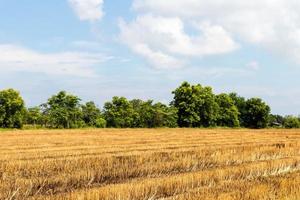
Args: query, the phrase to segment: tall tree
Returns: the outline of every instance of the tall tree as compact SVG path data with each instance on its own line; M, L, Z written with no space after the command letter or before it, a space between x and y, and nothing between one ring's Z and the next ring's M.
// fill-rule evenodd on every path
M200 127L210 127L215 126L217 125L218 109L218 105L215 99L215 96L213 92L211 87L203 87L199 84L195 86L196 90L197 97L197 112L200 117L200 122L195 126Z
M19 92L12 89L6 89L8 90L4 90L0 91L0 127L7 128L22 128L23 124L23 119L25 111L25 104Z
M217 124L218 126L233 127L238 127L239 125L239 117L238 119L239 114L238 110L233 101L228 94L224 94L224 93L216 96L216 101L218 104L219 108Z
M44 113L48 114L49 116L49 121L51 126L57 128L76 128L81 127L85 124L84 123L82 119L82 114L80 106L80 98L76 96L69 94L68 94L64 91L60 91L57 95L53 95L44 106Z
M191 85L187 82L183 82L178 88L173 91L174 97L172 104L178 111L178 125L181 127L207 127L216 125L218 105L215 101L215 96L212 91L212 88L208 87L202 87L200 84L196 85Z
M171 103L177 108L178 112L178 125L181 127L192 127L196 124L200 122L200 117L197 112L197 95L195 91L195 87L191 85L187 82L183 82L181 85L172 92L174 95L174 101Z
M251 98L246 101L246 109L245 107L247 114L246 112L245 120L244 122L246 127L251 128L266 128L268 124L270 112L270 107L264 102L259 98Z

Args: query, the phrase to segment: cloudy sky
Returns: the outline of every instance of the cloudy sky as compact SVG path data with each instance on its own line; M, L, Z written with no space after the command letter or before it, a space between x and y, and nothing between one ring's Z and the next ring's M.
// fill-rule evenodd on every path
M0 0L0 89L13 88L20 90L28 106L37 105L45 101L51 95L61 90L66 90L80 96L84 101L93 100L100 106L106 101L117 95L132 98L152 99L166 103L172 99L171 91L183 81L212 86L216 93L235 91L246 97L261 97L271 105L273 113L284 114L300 114L300 0L254 0L250 1L228 0L65 0L38 1L34 0Z

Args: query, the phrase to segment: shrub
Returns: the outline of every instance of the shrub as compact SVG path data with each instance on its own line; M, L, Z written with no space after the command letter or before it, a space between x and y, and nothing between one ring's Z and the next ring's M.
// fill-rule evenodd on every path
M105 119L101 118L97 118L99 119L96 119L96 124L95 124L97 128L105 128L107 123Z
M298 118L293 116L287 116L284 121L284 127L287 128L300 128L300 122Z

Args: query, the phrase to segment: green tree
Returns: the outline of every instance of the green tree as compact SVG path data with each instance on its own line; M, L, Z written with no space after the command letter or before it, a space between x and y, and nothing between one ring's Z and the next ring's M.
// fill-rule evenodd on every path
M106 120L104 118L100 117L98 118L97 118L95 123L95 127L100 128L106 128L107 124Z
M49 116L49 122L51 127L56 128L78 128L84 126L84 123L82 119L82 114L80 106L80 98L76 96L69 94L68 95L65 91L61 91L56 95L54 95L50 98L49 98L47 103L43 106L45 110L44 109L43 113Z
M201 87L201 85L197 85L196 87L199 91L198 101L197 105L198 105L197 110L198 114L200 117L200 123L196 126L199 127L209 127L216 126L217 119L218 115L218 105L216 101L215 100L215 95L214 95L211 87Z
M138 99L134 99L130 101L130 105L131 104L134 111L133 114L133 120L132 127L137 128L145 128L152 127L153 125L152 120L153 122L153 112L154 112L152 103L154 102L151 100L145 101Z
M133 126L134 118L134 110L132 104L124 97L113 97L113 98L111 102L106 102L104 106L104 117L107 123L107 127L124 128L134 127Z
M176 127L177 125L177 113L175 108L173 107L169 107L161 103L156 103L154 104L152 100L144 101L139 99L135 99L130 101L134 110L133 119L134 117L133 123L133 127L140 128L145 128L166 127Z
M293 116L287 116L286 118L285 116L284 123L284 127L287 128L300 128L300 122L298 118Z
M183 82L178 88L173 91L174 97L172 104L178 111L178 125L181 127L207 127L216 125L218 110L218 106L215 100L215 96L212 91L212 87L202 87L200 84L196 85L191 85L187 82Z
M237 108L239 113L238 118L239 118L239 122L240 126L245 127L245 122L247 114L246 103L246 99L243 97L237 95L237 93L230 93L229 95L231 99L232 99L234 104Z
M6 89L8 90L4 90L0 91L0 127L7 128L22 128L23 124L23 119L25 112L25 104L19 92L12 89Z
M26 114L26 123L29 124L36 126L37 125L42 125L43 119L43 118L40 107L31 107L33 108L28 108Z
M177 127L177 122L178 118L177 114L177 110L176 108L172 106L168 106L164 104L161 103L157 103L153 105L154 114L153 119L153 127L166 127L173 128Z
M233 127L238 127L239 125L239 114L238 110L233 101L228 94L224 94L224 93L216 96L216 101L219 107L219 112L218 116L217 123L218 126Z
M252 98L246 101L246 111L247 111L244 122L246 127L251 128L266 128L268 124L270 112L270 107L264 102L259 98Z
M106 126L106 122L103 121L105 121L101 114L101 112L99 108L98 109L94 102L90 101L92 102L88 102L84 105L82 105L82 117L86 125L91 127L95 127L102 128Z
M195 93L195 87L191 85L187 82L183 82L180 87L179 87L172 92L174 95L174 99L172 103L173 106L177 108L178 112L178 125L181 127L192 127L196 124L200 122L200 117L197 112L197 96Z

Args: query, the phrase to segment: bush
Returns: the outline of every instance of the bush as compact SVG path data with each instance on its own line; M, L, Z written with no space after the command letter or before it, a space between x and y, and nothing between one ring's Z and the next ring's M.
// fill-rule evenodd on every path
M96 120L96 124L95 124L97 128L105 128L107 123L105 119L101 118L99 118Z
M284 121L284 127L287 128L300 128L300 122L298 118L293 116L287 116Z

